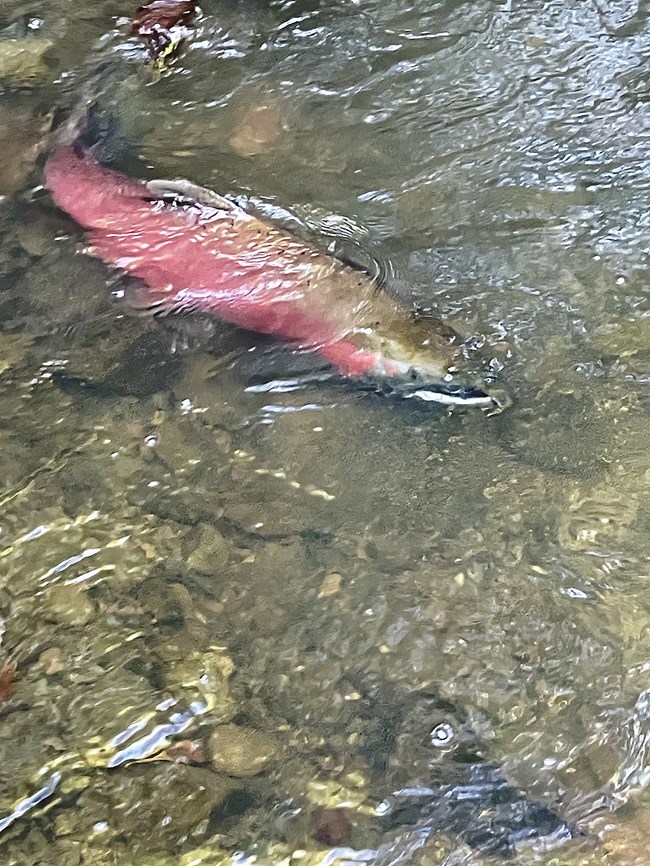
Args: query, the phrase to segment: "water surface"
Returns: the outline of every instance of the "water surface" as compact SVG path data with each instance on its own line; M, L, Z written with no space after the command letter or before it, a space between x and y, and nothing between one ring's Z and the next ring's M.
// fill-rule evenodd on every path
M121 299L125 281L85 253L82 234L39 190L43 143L52 110L70 106L87 76L105 58L131 57L123 2L5 1L0 18L0 114L4 139L0 215L0 661L16 666L15 691L0 709L0 816L25 811L0 836L6 864L175 864L256 862L486 863L488 858L422 802L394 821L383 816L396 790L465 784L468 765L487 765L585 834L554 850L522 849L514 863L643 865L647 860L650 624L649 559L650 401L648 17L642 2L346 2L208 2L174 68L153 83L145 69L118 75L105 94L128 144L122 164L141 177L184 177L222 192L244 193L314 217L339 213L368 228L372 245L397 271L393 289L403 302L433 311L475 341L515 400L502 415L430 411L336 382L301 378L311 361L210 321L135 318ZM296 389L260 388L260 384L297 378ZM167 740L195 743L166 751Z

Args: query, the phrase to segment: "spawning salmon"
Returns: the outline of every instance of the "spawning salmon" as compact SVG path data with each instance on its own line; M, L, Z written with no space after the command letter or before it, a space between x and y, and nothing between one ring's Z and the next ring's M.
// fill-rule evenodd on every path
M297 349L314 352L345 377L385 384L407 396L445 404L494 408L499 401L480 388L459 384L455 375L462 360L462 341L454 331L426 319L418 320L378 287L376 280L278 226L256 216L230 199L183 181L145 181L131 178L99 164L87 149L76 143L59 148L45 164L45 181L55 203L88 232L91 253L139 280L142 288L135 293L133 305L162 313L204 312L251 331L272 336Z

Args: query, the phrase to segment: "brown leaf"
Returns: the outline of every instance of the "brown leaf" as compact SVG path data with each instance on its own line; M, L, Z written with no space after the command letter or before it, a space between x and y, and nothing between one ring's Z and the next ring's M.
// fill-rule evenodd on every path
M140 37L144 41L148 43L154 58L168 47L179 40L172 32L174 28L190 24L196 16L199 4L193 0L152 0L152 2L138 8L135 15L131 29L131 35Z
M173 743L165 749L145 758L139 759L138 763L164 761L176 763L191 764L203 764L207 762L207 758L203 743L191 740L184 740Z
M0 705L7 701L13 696L15 689L14 681L15 677L15 665L11 663L5 663L0 668Z
M202 741L184 740L172 744L166 751L171 760L179 763L196 764L207 763L207 758Z

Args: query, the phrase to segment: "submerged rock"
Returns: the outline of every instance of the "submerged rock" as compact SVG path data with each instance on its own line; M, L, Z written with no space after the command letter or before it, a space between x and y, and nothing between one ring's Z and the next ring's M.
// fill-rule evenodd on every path
M167 671L167 684L172 689L182 689L190 703L197 700L205 703L207 712L212 720L224 723L230 722L235 716L238 709L237 701L232 691L230 680L235 669L233 662L224 650L218 647L212 647L207 651L194 653L187 657L179 659L171 664Z
M33 339L28 335L20 333L0 333L0 375L20 364L24 358Z
M94 604L85 592L72 585L57 585L47 591L45 602L46 606L46 617L51 620L60 624L75 626L87 625L94 617L96 612Z
M126 839L132 852L145 853L150 849L170 851L188 839L201 840L206 832L209 820L213 812L224 805L227 799L236 789L236 783L230 778L218 775L207 769L178 763L140 765L122 769L118 773L99 781L81 795L77 811L80 821L88 822L88 833L99 820L106 823L102 848L108 842L105 836ZM137 855L134 862L141 862Z
M45 147L53 115L35 115L22 109L9 111L3 106L3 125L0 129L0 151L4 155L0 165L0 195L10 195L20 190L26 182L34 166L36 160ZM23 228L22 234L27 234Z
M231 776L240 777L253 776L262 772L268 765L277 752L277 744L275 738L263 732L238 726L234 724L226 724L216 728L210 738L208 748L209 757L212 764L215 768Z
M306 569L306 558L304 546L300 540L293 539L283 542L267 542L255 553L254 560L251 566L257 580L267 582L276 583L284 587L292 580L304 576Z
M45 56L53 44L49 39L42 37L27 37L11 39L0 39L0 80L4 79L8 83L15 86L29 84L37 80L46 78L49 74L49 69L45 60Z
M174 474L189 474L195 472L202 461L206 450L201 447L203 443L192 426L184 419L172 413L159 412L154 419L154 429L150 447L157 458L161 459Z
M210 525L204 525L198 536L198 542L186 561L188 567L204 575L218 574L230 563L231 551L231 546L228 540L214 527Z
M47 677L52 676L64 670L64 663L62 659L61 650L55 646L42 651L37 662Z
M245 157L257 156L277 147L285 134L285 130L279 106L269 101L263 101L258 104L249 105L240 118L229 139L229 146L239 155Z
M337 572L331 572L324 577L320 586L318 594L318 598L325 598L335 595L340 592L343 578L341 574Z
M339 846L348 841L352 825L349 816L349 809L332 809L316 808L310 816L312 838L321 843L328 846Z

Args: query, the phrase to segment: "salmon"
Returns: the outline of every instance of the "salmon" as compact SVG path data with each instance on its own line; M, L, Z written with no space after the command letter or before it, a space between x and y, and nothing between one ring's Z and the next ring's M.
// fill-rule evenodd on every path
M59 148L45 164L45 182L56 205L86 230L91 253L140 281L132 299L134 306L160 313L208 313L239 327L275 338L298 350L314 352L346 378L370 382L424 400L446 404L494 408L499 401L475 385L457 381L463 358L462 341L454 331L428 319L418 320L378 287L376 279L238 205L235 201L185 181L142 181L100 165L89 151L77 143Z

